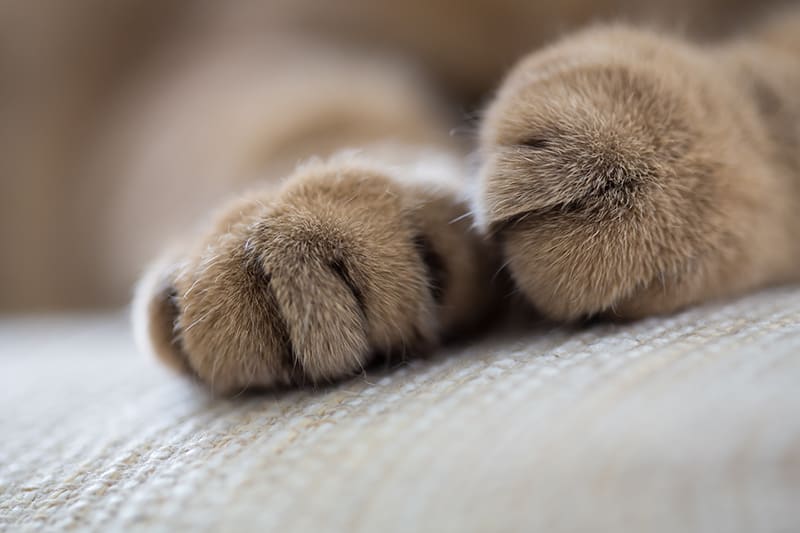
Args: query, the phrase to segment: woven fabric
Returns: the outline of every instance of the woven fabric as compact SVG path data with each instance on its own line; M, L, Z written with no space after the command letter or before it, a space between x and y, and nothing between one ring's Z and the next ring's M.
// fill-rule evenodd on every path
M800 288L767 291L733 302L694 309L679 315L624 325L601 324L585 328L535 327L522 334L500 334L399 368L372 373L326 389L218 400L136 353L124 317L60 317L0 320L0 531L313 531L390 532L537 531L800 532Z

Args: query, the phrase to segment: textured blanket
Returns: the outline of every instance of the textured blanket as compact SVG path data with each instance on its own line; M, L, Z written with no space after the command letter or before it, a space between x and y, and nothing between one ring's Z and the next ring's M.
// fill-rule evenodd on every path
M501 334L392 369L376 371L329 388L218 400L138 354L131 340L125 316L0 319L0 531L307 531L392 532L534 531L800 532L800 288L770 290L734 302L710 305L674 316L625 325L601 324L578 329L540 326L521 334Z

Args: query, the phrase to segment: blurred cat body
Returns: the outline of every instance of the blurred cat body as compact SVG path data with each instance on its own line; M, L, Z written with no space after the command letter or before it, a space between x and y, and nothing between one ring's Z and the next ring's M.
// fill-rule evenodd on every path
M800 8L770 12L752 28L740 22L764 3L704 1L666 4L616 1L522 2L375 2L344 0L332 3L298 2L169 4L156 12L120 2L107 28L83 27L79 9L70 31L88 30L72 52L103 41L126 14L138 13L144 52L113 50L73 66L83 74L65 95L43 85L35 95L53 100L28 127L28 137L5 133L2 139L17 175L30 178L10 194L22 200L5 212L4 238L16 261L4 262L5 307L119 303L145 262L170 240L174 243L139 284L135 309L140 339L170 365L194 375L219 392L330 381L358 372L378 353L414 353L485 319L509 288L495 284L500 268L527 302L550 318L570 321L598 315L625 319L670 312L698 303L800 278ZM473 138L450 133L465 126L458 113L500 85L488 104L477 135L479 172L466 163ZM638 22L606 24L574 32L584 22L623 16ZM40 105L18 89L16 110ZM649 28L642 20L673 27L671 34ZM12 224L23 210L32 214L30 224ZM233 195L209 220L200 215ZM44 141L36 152L29 145L38 134ZM107 79L123 80L114 91ZM689 21L678 36L674 25ZM199 218L207 225L188 229Z
M0 29L7 44L0 51L0 166L0 245L6 252L0 267L0 309L7 311L120 305L128 299L131 285L149 258L224 197L246 184L285 176L298 161L377 139L389 139L470 149L470 134L447 138L448 131L474 129L474 124L464 124L463 114L485 99L516 59L555 37L590 22L623 19L672 28L705 37L726 34L776 2L708 0L695 1L571 0L555 2L508 0L410 0L402 3L364 0L187 2L183 0L157 2L80 0L76 2L5 2L0 8Z

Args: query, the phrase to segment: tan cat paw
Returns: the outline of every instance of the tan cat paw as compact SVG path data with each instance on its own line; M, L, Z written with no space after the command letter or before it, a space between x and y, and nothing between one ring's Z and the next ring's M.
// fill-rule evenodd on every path
M319 384L360 373L376 353L413 353L437 342L441 335L475 316L486 297L476 280L485 278L490 267L480 239L470 231L468 220L456 220L468 209L448 195L399 183L380 168L340 162L314 163L298 170L280 191L248 194L223 210L211 229L186 253L153 268L138 289L136 317L143 340L170 366L190 372L217 392L230 393L249 388Z
M764 157L764 148L751 138L767 138L755 107L730 74L729 65L680 41L617 27L582 33L526 58L511 72L488 111L482 130L483 167L476 210L485 228L501 243L504 258L517 286L545 315L570 320L597 314L631 317L670 311L709 298L730 294L779 280L786 270L787 250L795 246L787 222L786 181Z

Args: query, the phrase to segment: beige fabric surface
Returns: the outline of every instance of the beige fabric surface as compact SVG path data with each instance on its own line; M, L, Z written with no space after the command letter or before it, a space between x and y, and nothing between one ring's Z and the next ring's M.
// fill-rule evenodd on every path
M0 331L0 531L364 531L531 531L800 532L800 288L771 290L736 301L627 325L599 325L581 329L539 327L525 333L498 335L397 369L369 374L327 389L217 401L135 352L124 316L2 319Z

